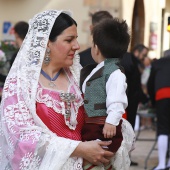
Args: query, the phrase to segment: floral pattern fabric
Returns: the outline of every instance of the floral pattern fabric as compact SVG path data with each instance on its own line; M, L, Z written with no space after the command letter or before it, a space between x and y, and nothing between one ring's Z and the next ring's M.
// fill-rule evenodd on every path
M71 16L70 12L54 10L50 10L37 14L34 18L29 21L29 29L27 34L19 51L5 82L2 97L0 115L0 164L1 170L49 170L74 169L74 166L80 167L79 169L83 169L79 166L82 162L81 158L70 158L70 156L78 145L80 141L76 141L59 137L48 129L47 127L36 114L36 98L38 82L42 63L44 57L49 36L51 30L55 20L61 12L65 12ZM69 68L78 87L80 69L78 56L76 55L74 59L74 64ZM73 167L67 167L71 165Z

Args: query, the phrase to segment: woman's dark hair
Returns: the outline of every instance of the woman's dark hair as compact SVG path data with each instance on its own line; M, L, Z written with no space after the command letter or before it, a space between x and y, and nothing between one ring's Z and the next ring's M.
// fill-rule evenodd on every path
M94 27L92 31L94 45L97 45L102 54L105 58L121 58L127 51L128 46L130 41L130 36L128 32L128 27L126 23L126 21L122 20L122 21L117 18L113 18L115 19L107 19L103 20L95 26Z
M64 13L61 13L56 19L52 28L49 38L50 41L54 42L57 38L57 36L61 34L64 30L73 25L76 25L77 27L77 24L75 20L71 17L68 15Z

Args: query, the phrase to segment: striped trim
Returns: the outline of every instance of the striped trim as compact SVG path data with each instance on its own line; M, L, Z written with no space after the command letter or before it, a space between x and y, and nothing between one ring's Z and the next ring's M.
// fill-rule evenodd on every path
M112 170L112 165L110 164L104 167L105 169L106 170Z
M88 164L83 167L83 170L92 170L95 166L96 168L96 166L89 163L90 164Z

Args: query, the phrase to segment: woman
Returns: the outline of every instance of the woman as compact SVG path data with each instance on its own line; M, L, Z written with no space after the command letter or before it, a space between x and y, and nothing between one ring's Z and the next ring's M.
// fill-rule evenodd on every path
M9 169L10 170L28 169L49 170L68 170L82 169L82 157L94 164L98 165L102 163L108 163L113 153L103 150L101 146L109 145L111 142L98 142L94 141L88 142L81 142L81 137L80 133L84 119L83 100L78 86L80 70L78 56L74 55L79 48L77 40L77 35L76 22L70 16L69 12L50 10L36 15L33 19L29 21L29 30L5 82L1 105L0 148L0 162L1 170Z

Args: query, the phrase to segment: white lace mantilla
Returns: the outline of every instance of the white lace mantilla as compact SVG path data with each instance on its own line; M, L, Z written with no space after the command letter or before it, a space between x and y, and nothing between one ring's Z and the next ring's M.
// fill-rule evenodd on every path
M45 53L49 35L55 20L62 11L53 10L49 10L36 15L33 19L29 21L29 29L21 48L7 77L4 87L1 104L0 127L0 170L58 170L67 169L72 170L76 168L81 169L81 158L70 158L70 156L80 142L58 137L48 129L37 115L36 112L36 96L38 83L41 67ZM78 56L76 55L73 66L69 68L78 84L80 71L79 67L75 68L78 64Z

